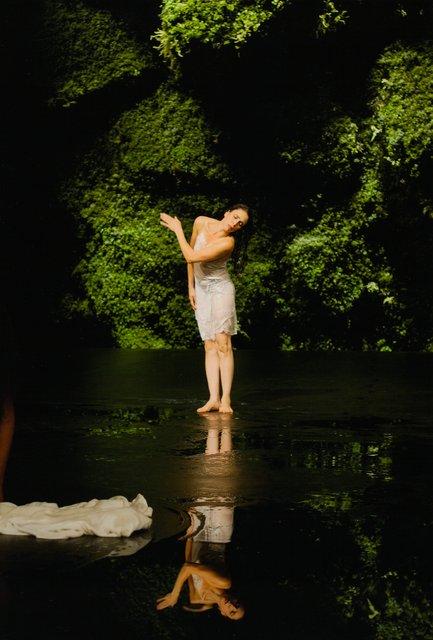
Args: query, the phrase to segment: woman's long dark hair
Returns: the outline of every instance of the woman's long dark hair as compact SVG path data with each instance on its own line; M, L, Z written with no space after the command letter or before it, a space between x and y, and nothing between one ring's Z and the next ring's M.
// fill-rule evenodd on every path
M248 215L248 221L247 225L235 234L235 247L232 254L231 260L235 274L240 274L244 269L247 259L248 244L252 234L252 218L251 211L248 205L240 203L231 205L228 211L232 211L238 209L244 210Z

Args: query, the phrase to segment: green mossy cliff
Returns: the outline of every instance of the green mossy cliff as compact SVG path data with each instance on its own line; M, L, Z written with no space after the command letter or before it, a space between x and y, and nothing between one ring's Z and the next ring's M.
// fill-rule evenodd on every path
M433 47L428 28L431 10L428 2L297 0L273 0L200 2L173 0L157 3L98 1L41 0L22 35L33 52L30 83L38 88L37 101L44 132L56 159L48 163L49 183L41 197L54 203L59 219L68 219L73 239L64 241L62 252L68 253L67 265L51 299L44 299L45 308L58 325L81 333L88 326L110 332L112 344L130 348L196 347L199 343L194 318L187 301L185 267L173 236L157 223L161 210L180 216L189 232L195 215L219 216L230 202L245 200L253 207L254 230L246 269L235 278L240 325L239 345L292 349L432 350L432 286L433 165ZM13 14L7 2L2 12Z

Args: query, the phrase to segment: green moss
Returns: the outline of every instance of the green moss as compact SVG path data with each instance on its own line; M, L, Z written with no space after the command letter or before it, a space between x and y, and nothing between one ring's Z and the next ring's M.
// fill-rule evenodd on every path
M124 169L135 174L145 172L166 173L181 177L200 177L209 180L227 181L230 176L228 169L218 156L218 131L207 123L204 114L196 100L169 86L163 84L152 97L144 101L133 110L125 113L113 129L110 139L113 145L120 145L119 152L120 162Z
M158 348L170 346L175 342L171 337L167 319L180 283L186 279L184 265L171 237L166 234L160 225L158 211L148 207L144 201L141 208L135 212L135 220L122 219L122 211L117 210L111 220L107 222L107 211L99 219L93 207L92 212L94 217L93 234L87 245L87 254L78 266L76 272L82 283L86 296L90 301L95 314L113 326L113 334L120 346L127 348ZM185 295L176 297L178 304L177 314L188 306L185 287ZM112 193L106 192L105 207L109 207Z
M433 105L431 99L433 91L433 52L431 42L424 45L412 47L395 45L386 50L379 59L373 77L373 85L377 93L371 103L373 114L371 129L371 136L375 143L375 151L387 165L401 177L408 179L418 177L421 170L420 166L424 158L432 160L433 126Z
M65 297L66 314L98 319L111 326L115 343L126 348L188 347L198 345L198 334L186 294L186 270L174 237L159 226L158 215L164 210L181 216L189 233L195 215L220 215L234 192L256 201L256 230L245 271L235 282L242 344L278 346L284 349L370 349L382 351L431 348L432 312L428 303L431 280L431 223L433 212L431 181L433 138L433 57L431 43L393 44L377 57L369 77L368 99L342 96L336 66L316 71L311 63L321 50L311 40L307 75L291 66L290 79L281 77L282 87L291 89L276 96L266 77L267 64L279 64L288 51L283 28L279 37L275 19L271 47L264 28L276 15L290 19L289 2L268 0L201 2L166 0L161 9L160 47L168 58L178 57L178 74L166 69L155 91L146 86L134 105L113 116L109 129L81 161L80 169L65 189L64 195L77 220L83 248L75 272L77 291ZM51 0L50 34L59 54L54 70L57 99L65 104L117 80L124 80L145 68L149 43L138 41L106 10ZM227 107L203 77L194 42L218 49L240 47L260 31L265 61L249 89L246 113ZM304 3L296 6L313 36L318 17L322 36L357 16L342 3L323 0L310 8ZM225 77L238 82L249 61L241 60L239 69L220 69ZM282 186L293 181L293 194ZM219 55L211 59L218 73ZM243 179L233 167L242 165ZM256 122L264 129L258 136Z
M296 163L302 162L313 167L317 167L321 170L338 178L346 178L355 170L362 159L363 146L358 124L347 115L340 115L324 123L320 130L317 141L312 143L307 139L301 140L281 152L281 157L287 161Z
M318 19L317 34L325 34L336 30L340 26L346 24L349 18L349 12L339 6L342 2L335 2L332 0L323 0L323 4Z
M285 257L287 268L291 275L292 286L304 290L310 290L320 299L321 303L335 313L347 312L366 288L375 271L369 250L356 219L347 219L340 213L331 211L323 217L319 224L309 232L298 236L287 247Z
M393 45L380 56L371 76L370 115L356 119L342 112L341 107L331 102L322 101L320 113L309 107L300 121L296 138L285 142L281 156L289 165L314 169L313 180L320 188L302 204L308 221L295 238L288 242L283 262L282 289L284 293L279 308L283 321L294 333L284 331L282 340L283 348L315 347L330 348L345 344L344 334L349 336L358 317L375 317L362 338L362 348L389 351L400 348L425 348L430 338L431 314L420 301L429 298L427 273L431 273L431 217L432 205L431 190L426 190L433 166L432 50L430 43L414 46ZM314 336L302 336L302 319L311 322L310 329L317 323Z
M131 36L124 25L112 16L108 10L92 8L79 0L45 0L43 7L43 22L38 43L46 62L47 70L54 88L52 103L58 103L65 107L71 106L81 97L120 79L138 76L147 68L154 66L151 50Z
M193 0L163 0L161 15L161 28L156 34L162 54L167 58L186 55L194 41L210 45L217 48L228 45L238 48L243 44L267 22L285 6L290 4L291 0L256 0L249 2L242 0L217 0L210 2L197 2Z
M65 187L64 197L73 209L83 236L85 253L74 271L81 293L65 299L66 314L70 316L92 313L111 327L115 343L124 348L150 348L189 347L197 345L199 338L194 316L187 297L186 266L174 236L160 225L159 215L164 209L183 217L187 234L194 216L211 212L221 202L217 191L227 178L228 170L216 153L214 140L215 132L207 126L198 104L180 91L163 86L151 97L138 104L136 108L123 114L107 135L88 156L83 167ZM188 194L190 182L198 178L206 179L216 197ZM168 192L163 179L176 180L168 186L178 189L177 193ZM104 149L104 164L98 161ZM155 175L163 176L161 181L155 180Z

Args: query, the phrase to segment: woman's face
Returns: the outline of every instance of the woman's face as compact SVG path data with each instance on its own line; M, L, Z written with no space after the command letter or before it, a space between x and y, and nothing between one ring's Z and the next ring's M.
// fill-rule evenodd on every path
M230 233L236 232L246 225L248 221L248 213L243 209L235 209L231 211L227 211L224 215L224 220L226 223L226 230Z
M243 618L245 611L241 604L237 606L233 604L230 600L226 598L219 603L218 606L222 615L231 619L236 620Z

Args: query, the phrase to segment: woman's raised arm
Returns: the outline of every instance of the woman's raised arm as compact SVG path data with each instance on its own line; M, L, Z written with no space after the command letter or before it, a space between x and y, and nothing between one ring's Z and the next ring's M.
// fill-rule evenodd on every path
M196 252L188 243L183 232L182 224L178 218L167 215L169 214L161 213L160 218L161 224L175 233L179 243L180 248L187 263L189 264L197 262L206 262L229 256L234 248L234 239L230 236L223 237L211 245Z

